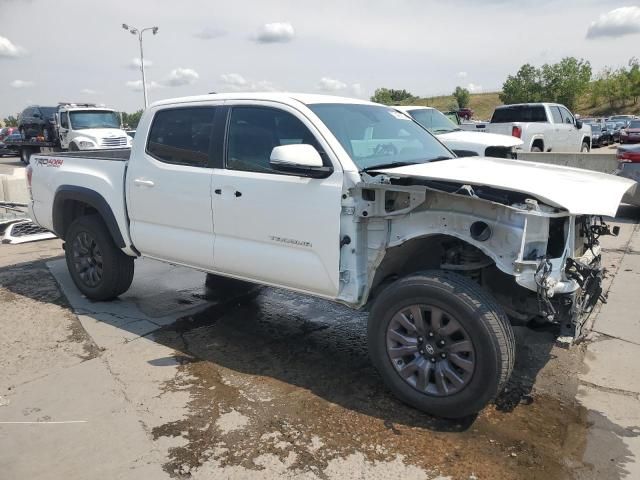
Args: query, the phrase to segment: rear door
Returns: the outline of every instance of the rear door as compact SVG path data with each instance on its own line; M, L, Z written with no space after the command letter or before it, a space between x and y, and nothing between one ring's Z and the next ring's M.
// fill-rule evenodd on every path
M343 175L339 163L327 153L329 148L311 123L297 110L281 104L268 102L228 101L229 107L225 162L224 168L214 170L213 183L213 211L215 236L214 259L215 270L233 276L250 279L329 297L337 295L339 284L339 256L341 200ZM333 173L325 179L319 179L283 173L270 168L269 159L274 146L293 144L311 144L321 155L325 164L333 167Z
M582 142L582 133L576 126L575 118L568 109L561 105L559 108L562 115L566 133L565 147L564 151L569 152L578 152L581 150Z
M560 152L567 151L570 141L570 125L565 124L565 121L561 113L560 107L556 105L551 105L548 107L551 114L551 118L553 122L552 129L551 143L547 142L546 148L556 152Z
M203 269L211 269L213 262L213 224L211 210L211 185L212 169L210 163L216 143L213 137L214 120L218 107L208 103L158 107L149 123L142 126L139 141L134 143L127 173L127 202L131 235L135 246L143 255Z

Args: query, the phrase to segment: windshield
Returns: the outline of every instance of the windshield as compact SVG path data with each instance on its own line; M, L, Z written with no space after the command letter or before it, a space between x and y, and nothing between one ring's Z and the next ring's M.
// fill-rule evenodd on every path
M378 105L346 104L316 104L308 106L323 122L337 139L356 165L361 169L389 167L454 158L453 154L427 131L408 117L392 108Z
M419 109L411 110L408 112L415 120L432 133L436 135L461 130L461 129L454 124L444 114L437 110L429 108L430 109Z
M631 128L633 129L640 128L640 121L631 121L628 126L627 128Z
M80 111L73 111L69 112L69 115L72 129L78 130L96 128L120 128L120 117L116 112L110 111L88 110L84 110Z

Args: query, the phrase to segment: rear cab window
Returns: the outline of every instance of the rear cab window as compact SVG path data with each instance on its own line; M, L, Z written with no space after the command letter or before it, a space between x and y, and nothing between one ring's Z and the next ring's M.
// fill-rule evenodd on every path
M499 123L528 122L539 123L548 122L548 121L545 109L543 105L519 105L515 106L509 106L497 108L492 116L491 123Z

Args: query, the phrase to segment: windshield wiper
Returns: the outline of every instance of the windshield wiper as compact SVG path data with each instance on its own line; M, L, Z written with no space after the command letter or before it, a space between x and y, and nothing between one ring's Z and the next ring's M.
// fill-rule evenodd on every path
M428 163L430 163L438 161L448 160L453 159L453 157L443 156L439 156L429 160Z
M389 168L398 167L417 164L421 162L391 162L387 163L383 163L361 169L365 172L372 170L383 168Z

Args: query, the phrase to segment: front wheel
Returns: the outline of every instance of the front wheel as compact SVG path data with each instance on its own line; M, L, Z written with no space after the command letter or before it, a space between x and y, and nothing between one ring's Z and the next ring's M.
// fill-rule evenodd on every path
M581 152L589 152L589 147L588 143L584 142L583 141L581 148Z
M502 390L512 371L515 353L514 335L505 313L495 300L476 283L462 276L440 271L425 271L400 279L386 288L375 301L369 318L368 339L371 359L388 387L404 402L429 414L449 418L459 418L479 412Z
M77 288L88 298L96 301L110 300L127 291L132 283L134 271L134 259L121 251L115 244L109 232L101 218L97 215L86 215L78 218L72 222L65 236L65 256L69 272Z
M69 151L79 151L79 147L75 143L71 142L68 147Z

